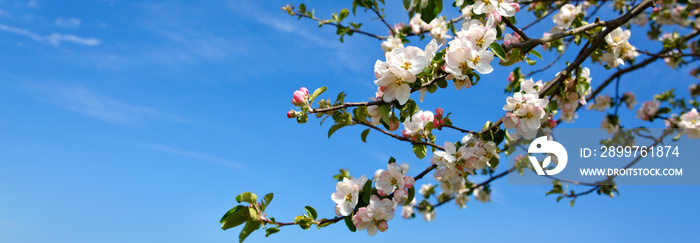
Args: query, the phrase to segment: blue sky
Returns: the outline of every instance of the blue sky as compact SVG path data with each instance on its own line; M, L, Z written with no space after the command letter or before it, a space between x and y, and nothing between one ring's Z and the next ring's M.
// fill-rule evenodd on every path
M286 1L116 1L31 1L0 1L0 242L235 242L240 228L222 232L218 220L235 202L234 197L241 192L276 193L267 214L285 222L302 213L305 205L314 206L322 217L333 217L333 204L330 197L336 186L331 176L340 168L349 168L352 175L372 175L376 169L385 168L389 156L410 164L413 176L429 165L429 160L416 160L409 146L371 132L365 144L360 139L361 127L343 128L327 139L328 124L319 127L317 119L301 126L286 117L293 91L303 86L311 89L328 85L327 99L344 90L349 101L367 100L376 91L372 70L375 59L384 59L378 41L361 36L346 37L342 45L332 29L287 16L279 9ZM307 232L292 226L266 240L261 232L256 232L245 242L306 241L355 242L359 240L437 240L492 241L496 240L637 241L679 240L691 238L699 211L695 206L700 190L697 186L620 186L621 196L613 199L592 195L578 199L575 208L544 195L549 186L512 186L502 179L494 183L491 204L472 201L461 211L451 204L439 209L435 221L393 219L389 230L370 239L365 232L351 233L341 224ZM506 96L501 92L510 69L499 68L473 88L459 91L449 88L429 97L418 106L429 111L439 106L454 114L452 120L466 128L479 129L485 121L498 119ZM660 62L623 78L620 90L635 89L639 102L652 98L653 92L675 87L685 94L688 85L698 81L688 76L688 68L669 73L666 65ZM329 16L331 12L350 7L350 2L308 2L318 15ZM603 113L580 112L581 119L568 127L598 127ZM384 35L386 28L361 11L351 21L365 21L366 30ZM633 32L632 45L655 51L661 44L649 42L641 32ZM390 22L408 21L397 0L386 13ZM593 66L593 87L612 73ZM553 25L546 19L527 33L538 36ZM623 122L636 127L633 111L621 110ZM438 143L459 139L460 135L442 131ZM533 78L548 80L554 76L555 71L541 73ZM445 15L455 16L457 11L446 7ZM532 17L519 15L524 23Z

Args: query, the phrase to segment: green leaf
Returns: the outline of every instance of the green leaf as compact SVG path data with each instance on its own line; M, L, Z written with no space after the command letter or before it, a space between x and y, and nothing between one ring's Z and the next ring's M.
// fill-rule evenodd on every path
M365 130L361 133L361 137L362 141L366 143L366 139L368 134L369 134L370 130L369 128Z
M242 243L251 233L260 228L261 224L261 222L259 221L247 221L243 229L239 235L239 243Z
M420 159L424 158L425 157L427 153L427 149L425 145L422 145L416 144L414 145L413 146L413 150L416 156Z
M664 108L660 108L657 112L657 114L661 114L670 113L671 111L671 109L667 107L662 107Z
M372 186L372 182L371 180L367 180L363 187L361 197L362 201L366 204L370 204L369 203L371 196Z
M237 226L249 220L250 218L248 207L241 205L237 205L225 214L220 221L222 230L226 230Z
M383 121L388 124L390 122L389 119L389 113L391 109L391 104L387 103L383 103L385 104L378 105L378 111L380 115L382 121Z
M317 216L317 212L313 207L309 206L305 206L305 209L309 217L313 218L314 220L316 219L318 215Z
M437 82L436 82L438 86L438 87L442 88L446 88L448 84L445 78L440 78L442 79L437 80Z
M302 14L306 13L306 8L305 4L301 3L299 6L299 12L303 13Z
M409 205L413 200L415 196L415 187L410 187L412 188L408 189L408 195L404 205Z
M496 42L493 42L489 47L494 53L497 57L499 57L503 62L507 61L506 54L504 50L501 46L501 45Z
M264 209L268 204L269 206L269 204L273 198L273 193L270 193L266 194L263 198L262 207L263 205L263 211Z
M575 201L576 200L571 200L570 202L570 206L572 206L573 208Z
M411 6L411 0L403 0L403 5L405 10L408 10Z
M310 95L309 99L309 103L311 103L321 94L326 91L327 88L324 86L322 87L317 89Z
M495 156L494 156L489 160L489 164L491 168L495 168L497 167L499 163L499 159Z
M537 61L533 60L526 56L525 59L526 59L526 63L530 65L534 65L536 62Z
M355 232L356 231L356 227L355 227L353 222L352 221L352 215L349 215L344 217L344 222L345 220L346 225L351 232Z
M540 53L533 49L534 50L530 50L529 53L534 55L542 60L543 60L543 59Z
M257 195L252 193L253 192L244 192L236 197L236 201L239 203L243 202L247 202L251 204L257 204Z
M332 126L331 127L328 132L328 138L330 138L333 133L339 129L347 125L345 124L335 124Z
M272 234L276 233L280 231L280 229L275 227L271 227L266 229L266 233L265 237L267 237Z
M339 23L341 21L348 16L349 12L347 9L342 9L340 12L339 17L338 15L338 19Z
M430 0L424 8L420 9L421 13L421 19L427 23L429 23L439 15L442 10L442 1L438 0Z
M395 163L396 161L397 160L393 157L390 157L389 162L388 160L388 164Z

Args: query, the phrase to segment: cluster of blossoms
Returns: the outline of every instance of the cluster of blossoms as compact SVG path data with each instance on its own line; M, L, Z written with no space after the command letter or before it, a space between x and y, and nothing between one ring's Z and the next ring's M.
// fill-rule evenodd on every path
M433 127L439 129L443 126L444 126L446 121L449 121L449 117L444 116L444 111L442 108L438 107L439 108L436 108L433 121Z
M434 19L429 23L424 22L421 18L421 13L416 13L409 22L411 29L414 34L420 34L427 31L429 35L439 43L443 45L446 41L446 39L453 38L447 34L449 29L446 21L444 16L438 17Z
M394 192L393 199L396 203L403 204L408 195L407 189L412 188L415 182L413 177L405 175L408 171L409 165L404 163L400 165L396 163L390 163L387 170L378 170L375 174L376 187L377 191L380 196L386 196Z
M629 43L629 39L631 35L630 30L622 30L621 27L618 27L605 36L605 40L608 46L607 51L600 57L600 61L605 62L605 65L610 68L618 67L620 65L624 65L624 60L634 60L639 54L636 50L636 48Z
M595 101L594 103L589 105L588 108L589 110L593 109L602 112L612 107L612 98L607 94L603 95L599 95L595 97Z
M473 135L469 134L461 138L461 143L459 147L450 142L444 142L445 151L435 151L430 161L439 167L434 174L435 178L443 184L447 184L443 190L450 194L456 192L464 186L466 174L474 175L475 170L480 170L486 167L491 159L500 159L497 146L493 141L482 141Z
M552 34L558 33L566 30L570 28L577 16L581 13L586 13L582 11L582 5L575 6L571 4L566 4L561 7L559 13L555 14L552 19L556 25L551 29L549 33Z
M454 40L450 41L446 51L445 62L445 71L449 74L446 79L453 79L455 83L455 87L460 90L462 87L469 88L472 84L469 74L474 70L482 74L487 74L493 72L493 67L489 64L494 58L494 54L486 48L497 39L497 32L495 28L488 27L478 20L470 20L464 24L461 30L457 32L457 36Z
M342 216L347 216L352 214L354 209L358 202L359 193L367 181L366 175L359 178L345 178L341 181L337 182L336 186L336 190L331 196L332 200L336 203L335 210L337 215Z
M664 33L658 40L663 43L664 47L671 47L676 46L675 42L676 43L680 40L680 36L678 32L671 33ZM677 54L681 54L675 49L663 58L664 61L670 68L675 69L682 60L681 56Z
M424 68L430 64L435 54L439 47L434 39L426 46L425 51L417 47L412 46L395 48L385 54L386 62L377 60L374 67L374 73L377 80L374 81L380 88L382 92L382 99L386 102L390 102L397 99L401 105L405 104L408 100L411 92L411 88L409 84L413 83L417 80L416 75L422 72Z
M358 230L367 230L367 233L371 236L375 235L378 231L385 232L388 228L387 220L388 221L394 218L395 205L389 198L381 199L375 195L371 195L368 206L359 208L358 210L352 219L353 223Z
M682 133L693 139L697 139L700 138L700 116L697 110L694 107L693 109L680 116L680 120L677 125L682 129Z
M378 195L370 195L369 204L361 204L365 207L359 207L355 213L354 211L359 202L361 193L366 183L370 183L365 176L358 178L344 178L336 184L336 191L331 195L331 199L336 203L335 210L337 216L352 216L353 223L358 230L367 230L369 235L374 235L379 231L383 232L389 228L387 222L393 218L396 206L405 204L408 196L408 189L412 188L415 181L413 177L405 175L409 168L408 164L404 164L390 163L387 170L378 170L375 174L374 180ZM393 200L388 197L393 193Z
M544 118L547 117L545 109L549 102L550 101L546 98L539 99L539 91L543 86L541 80L536 83L531 79L521 82L521 92L515 92L513 96L507 98L506 104L503 108L506 112L507 110L506 117L503 122L504 126L508 129L516 128L517 135L522 136L527 139L531 139L535 137L538 129L541 125Z
M496 23L501 21L502 17L510 17L514 16L516 12L520 11L520 5L509 0L479 0L475 1L472 9L473 13L478 15L482 14L486 14L488 21L487 26L494 26ZM465 10L463 8L462 12L464 17Z
M468 174L474 175L475 171L483 169L492 164L488 163L493 159L500 159L497 146L494 142L490 141L485 142L470 134L463 137L458 147L454 144L450 142L445 142L445 151L435 151L430 161L438 166L434 176L440 183L440 187L442 190L440 197L445 198L453 197L457 205L461 208L465 207L469 199L468 194L469 188L465 185L473 183L468 182L466 178Z
M652 121L656 115L659 109L660 103L660 102L656 100L651 100L653 101L649 101L643 102L639 110L637 110L637 115L636 117L644 121Z
M687 5L680 4L674 0L668 1L658 1L661 2L657 6L653 8L653 12L657 15L656 20L657 24L662 25L673 25L688 26L691 22ZM692 3L698 4L698 1L688 1Z
M564 80L564 86L563 95L556 95L553 99L557 101L558 106L561 110L561 119L566 122L570 122L577 117L576 115L576 111L580 105L587 105L586 97L591 91L591 85L590 68L584 67L576 78L568 78ZM580 87L588 87L587 89L579 88Z
M409 138L416 140L427 136L429 132L425 129L427 125L435 120L435 115L430 111L424 111L420 110L414 114L409 118L406 119L403 124L404 126L404 130L402 130L402 136Z

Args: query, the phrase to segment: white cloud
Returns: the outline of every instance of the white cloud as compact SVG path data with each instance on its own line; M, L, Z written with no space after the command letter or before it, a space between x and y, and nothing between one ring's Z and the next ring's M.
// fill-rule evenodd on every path
M212 155L202 153L198 152L181 149L171 147L158 144L145 143L141 144L138 144L142 147L148 148L154 150L171 154L188 157L198 160L201 160L214 163L223 166L240 170L245 169L245 168L242 164L223 158Z
M93 38L84 38L73 35L70 35L54 33L46 37L46 40L50 43L57 46L61 44L61 42L69 42L82 45L89 46L94 46L99 45L100 41L99 39Z
M40 42L47 42L54 45L58 46L63 42L68 42L88 46L94 46L99 45L101 41L95 38L87 38L79 37L74 35L54 33L45 37L39 35L28 30L10 26L0 24L0 31L3 31L20 35L25 36Z
M71 18L65 19L61 18L57 18L54 22L55 25L60 27L69 28L75 28L79 27L82 22L81 20L73 17Z
M76 85L71 86L55 85L31 84L24 84L21 88L28 92L29 96L41 101L91 117L111 123L130 126L136 126L141 124L150 119L164 119L177 122L186 122L185 120L176 116L170 115L149 107L134 105L125 103Z

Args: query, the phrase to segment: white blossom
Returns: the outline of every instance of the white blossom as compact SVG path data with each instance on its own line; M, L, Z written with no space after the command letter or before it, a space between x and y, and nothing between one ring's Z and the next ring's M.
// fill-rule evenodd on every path
M637 118L638 118L645 121L651 121L652 119L656 114L659 108L660 104L660 102L656 100L650 100L652 101L647 101L642 103L642 105L638 111L637 112Z

